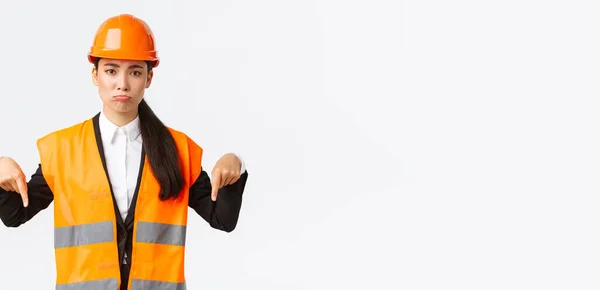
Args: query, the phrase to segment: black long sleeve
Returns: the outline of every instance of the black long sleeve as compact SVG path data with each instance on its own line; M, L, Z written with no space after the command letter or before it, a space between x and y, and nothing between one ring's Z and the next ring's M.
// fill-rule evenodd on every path
M217 201L213 202L210 197L212 190L210 178L206 172L202 171L199 177L191 187L189 191L189 207L195 210L211 227L228 232L233 231L237 224L241 207L243 194L248 176L248 172L243 173L235 183L224 187L219 190ZM48 207L53 201L54 195L45 180L40 165L35 172L28 183L28 191L29 203L28 207L24 207L21 196L15 192L8 192L0 189L0 218L6 227L18 227L31 219L37 214Z
M209 223L212 228L218 229L226 232L230 232L234 230L237 224L241 207L243 194L248 176L248 171L244 172L236 182L220 189L218 193L217 200L213 202L211 198L212 187L210 179L207 173L203 170L197 180L191 187L189 193L189 206L195 210L203 219Z
M29 201L28 207L24 207L21 195L13 191L8 192L0 188L0 218L6 227L18 227L28 221L41 211L47 208L53 201L54 195L44 179L40 165L36 171L32 176L30 180L27 184L27 189Z

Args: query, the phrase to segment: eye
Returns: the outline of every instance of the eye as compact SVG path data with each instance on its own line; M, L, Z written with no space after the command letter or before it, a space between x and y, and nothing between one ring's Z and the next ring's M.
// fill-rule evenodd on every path
M107 69L109 70L104 71L109 74L113 74L117 72L116 71L112 69Z
M141 72L137 71L133 71L132 74L136 76L138 76L142 74Z

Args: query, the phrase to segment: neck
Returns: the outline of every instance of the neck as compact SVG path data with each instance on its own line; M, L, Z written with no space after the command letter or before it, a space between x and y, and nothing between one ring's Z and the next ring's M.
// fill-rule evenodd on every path
M137 116L139 111L135 110L130 112L122 113L118 113L110 110L104 109L103 112L109 121L110 121L114 124L119 127L125 126L126 125L133 121Z

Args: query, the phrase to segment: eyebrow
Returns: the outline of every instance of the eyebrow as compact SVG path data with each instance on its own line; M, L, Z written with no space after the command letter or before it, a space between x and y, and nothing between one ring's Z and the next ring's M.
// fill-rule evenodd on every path
M102 66L118 67L116 68L121 67L118 64L112 63L107 63ZM129 69L136 68L143 69L143 67L139 65L135 64L128 67L131 68Z

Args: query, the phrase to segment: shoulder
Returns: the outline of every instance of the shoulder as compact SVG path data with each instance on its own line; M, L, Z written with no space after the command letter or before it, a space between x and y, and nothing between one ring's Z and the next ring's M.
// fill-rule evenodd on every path
M59 151L58 148L68 147L75 140L81 139L81 135L88 130L93 133L93 124L91 119L89 120L85 120L80 122L48 133L37 139L36 146L43 160L49 160L52 158L58 158Z
M196 168L197 165L200 171L201 169L201 162L204 151L202 147L197 144L193 139L183 132L172 128L167 126L168 129L171 133L178 149L178 151L183 160L187 160L187 164L191 163L192 168Z
M93 130L93 123L92 119L87 119L66 127L60 128L54 131L47 133L41 137L37 141L38 145L51 143L55 143L61 141L68 140L74 138L85 131L88 127L89 129Z
M200 146L189 136L185 133L181 131L168 126L167 127L173 137L178 144L187 145L187 147L193 148L198 150L202 150L201 146Z

